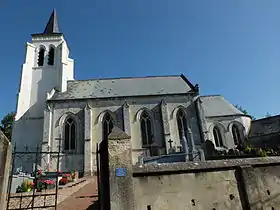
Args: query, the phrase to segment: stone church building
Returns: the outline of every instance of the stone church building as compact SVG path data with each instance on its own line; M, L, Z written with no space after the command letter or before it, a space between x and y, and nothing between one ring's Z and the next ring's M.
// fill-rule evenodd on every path
M133 163L137 163L139 155L150 156L155 156L182 151L191 153L200 149L206 140L211 140L217 149L226 150L235 147L238 143L242 142L250 129L251 117L243 114L220 95L200 96L198 85L193 85L184 75L113 78L78 80L74 80L74 60L69 57L69 49L67 43L59 29L55 11L53 11L43 33L32 34L32 41L26 43L26 53L21 75L20 85L18 94L16 115L13 130L12 141L20 149L27 145L35 149L36 145L40 145L43 151L57 151L60 144L62 153L61 170L72 169L80 170L91 175L96 169L95 153L97 143L101 142L108 134L115 124L131 137L132 146ZM54 163L55 157L48 155L44 161L50 168ZM47 165L42 163L42 168ZM184 147L182 140L186 142Z

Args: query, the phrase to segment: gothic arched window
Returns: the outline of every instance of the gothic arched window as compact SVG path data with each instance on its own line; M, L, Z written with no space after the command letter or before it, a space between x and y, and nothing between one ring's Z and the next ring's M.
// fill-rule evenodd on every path
M102 124L103 128L103 139L107 139L107 138L111 132L113 128L113 121L112 116L108 113L106 113L103 118Z
M43 66L44 64L45 49L44 48L40 48L38 58L38 64L37 62L38 66Z
M182 109L179 109L177 113L177 123L179 135L180 141L184 135L185 139L186 138L187 141L187 119L185 115L185 114Z
M54 65L54 48L52 47L50 47L48 55L48 65Z
M141 126L141 130L142 144L144 146L152 145L154 140L153 137L152 123L151 119L149 115L146 111L143 111L143 112L140 119Z
M223 147L224 145L223 146L222 136L220 131L218 127L216 125L213 129L213 134L216 147Z
M234 141L235 146L236 145L239 145L241 142L241 137L240 132L237 126L234 124L232 127L232 133Z
M75 150L76 148L76 142L77 126L75 121L74 121L71 117L67 119L64 126L64 150L68 151L71 150Z

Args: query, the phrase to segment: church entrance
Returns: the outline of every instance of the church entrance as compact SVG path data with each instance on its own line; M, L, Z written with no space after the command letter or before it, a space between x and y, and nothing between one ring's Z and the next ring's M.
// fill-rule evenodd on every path
M110 115L109 114L104 116L104 120L102 124L103 128L103 132L101 144L100 142L99 147L97 143L97 150L96 154L97 166L98 187L99 202L100 206L100 210L109 210L110 208L110 195L109 174L109 166L108 141L108 137L111 132L113 128L113 122Z

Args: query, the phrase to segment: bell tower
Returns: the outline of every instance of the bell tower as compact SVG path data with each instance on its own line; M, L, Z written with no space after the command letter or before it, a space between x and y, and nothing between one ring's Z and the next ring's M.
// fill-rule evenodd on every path
M55 9L53 10L43 32L41 33L32 34L32 41L26 43L26 51L24 63L22 66L21 76L17 100L17 104L15 120L12 137L12 142L17 144L17 147L23 147L26 145L35 147L41 143L43 137L44 111L48 93L53 90L64 92L67 88L67 80L74 80L74 63L73 59L69 58L69 49L63 34L59 30L58 22Z

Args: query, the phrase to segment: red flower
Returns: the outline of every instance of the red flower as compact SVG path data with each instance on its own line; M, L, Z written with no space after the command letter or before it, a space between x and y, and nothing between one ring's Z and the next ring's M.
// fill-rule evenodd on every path
M65 174L66 177L71 177L71 174Z
M53 180L43 180L42 182L47 185L54 185L55 183L55 181Z
M40 175L42 175L42 170L38 170L37 173Z
M68 183L68 179L67 178L63 178L59 181L59 185L64 185Z
M60 170L58 170L58 173L61 174L63 172Z

